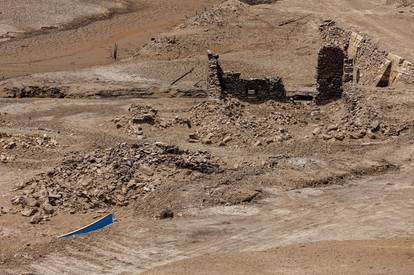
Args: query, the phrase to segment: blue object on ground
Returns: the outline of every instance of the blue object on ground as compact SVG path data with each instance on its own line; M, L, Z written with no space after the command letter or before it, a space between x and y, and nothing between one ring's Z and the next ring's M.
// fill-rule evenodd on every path
M63 235L62 235L57 238L65 238L69 237L74 236L85 234L105 227L108 225L113 223L113 215L111 214L109 214L104 217L86 226L79 229Z

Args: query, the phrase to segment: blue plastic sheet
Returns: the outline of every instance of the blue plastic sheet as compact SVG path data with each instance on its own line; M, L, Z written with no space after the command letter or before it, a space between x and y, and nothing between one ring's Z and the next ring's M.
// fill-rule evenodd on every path
M109 214L104 217L86 226L79 229L63 235L62 235L57 238L65 238L79 235L86 234L91 232L105 227L113 223L113 214Z

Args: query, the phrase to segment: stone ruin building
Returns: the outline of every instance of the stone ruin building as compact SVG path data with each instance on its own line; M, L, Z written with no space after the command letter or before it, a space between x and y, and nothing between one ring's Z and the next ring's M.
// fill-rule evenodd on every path
M247 101L259 101L273 100L284 101L286 98L286 92L281 78L277 77L258 79L259 78L251 79L246 79L240 78L241 74L236 72L223 72L223 71L219 63L219 56L208 50L208 59L209 63L207 85L208 97L218 99L225 98L228 94Z
M246 79L240 78L241 74L237 72L224 72L221 67L219 61L219 56L208 50L208 60L209 62L207 84L207 91L210 98L217 99L222 99L230 95L246 101L259 102L269 100L286 101L288 97L281 78L277 77L258 79ZM348 58L340 47L332 46L323 46L320 50L318 56L318 64L316 72L317 90L317 94L315 98L316 103L323 103L341 98L343 89L343 84L353 82L353 60Z
M318 52L318 62L316 70L316 93L314 99L317 104L321 104L341 98L343 91L351 84L378 87L389 87L397 82L408 83L414 83L414 67L412 63L394 54L383 50L367 36L340 28L333 20L326 20L319 26L323 45ZM241 73L231 72L223 72L219 62L219 56L208 50L209 69L207 83L207 91L210 98L219 99L231 95L246 101L261 101L272 100L285 101L288 97L281 78L277 77L258 79L244 79L240 77Z

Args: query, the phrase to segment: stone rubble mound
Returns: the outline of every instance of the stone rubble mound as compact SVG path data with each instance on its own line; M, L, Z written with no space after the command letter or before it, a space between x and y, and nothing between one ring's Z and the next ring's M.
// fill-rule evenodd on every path
M355 88L346 89L346 90L343 96L345 105L345 111L340 119L339 123L330 125L326 127L320 132L323 139L328 140L335 139L341 141L347 138L356 140L357 139L362 139L366 137L370 139L375 139L387 136L398 136L402 129L398 130L398 127L389 124L385 119L378 108L377 108L366 99L361 92L360 92ZM313 133L317 134L318 130Z
M55 148L58 144L56 140L46 135L38 136L33 135L13 134L13 135L5 133L0 132L0 148L10 150L17 148L27 149L42 148L44 147L49 148Z
M229 0L205 11L191 18L177 28L185 28L191 26L222 26L227 22L231 20L229 19L235 18L245 13L249 7L249 5L241 2L237 0Z
M282 142L292 139L292 137L285 128L279 126L281 125L296 124L297 122L294 117L281 113L279 108L273 105L270 101L263 104L263 107L271 110L268 115L261 117L256 117L245 110L245 106L237 99L230 97L222 101L205 101L191 108L189 112L189 119L196 132L190 135L190 142L196 142L200 141L205 144L210 144L214 143L223 146L236 140L239 144L259 146L276 142Z
M13 162L16 158L16 154L12 154L17 150L25 152L39 150L50 149L54 149L59 146L56 140L46 135L37 135L11 134L0 132L0 163L4 163Z
M186 119L184 119L177 117L173 119L166 119L162 117L158 114L158 110L149 105L132 104L128 109L128 114L112 119L112 121L117 129L124 129L127 133L143 137L144 133L143 125L149 125L158 128L166 128L174 126L178 124L183 125L188 125L189 129L191 127L190 122Z
M23 216L31 217L31 223L37 223L48 218L59 210L72 213L83 212L90 210L104 209L115 206L126 206L139 197L156 190L157 186L167 183L179 170L188 171L196 171L203 174L220 173L221 169L217 161L208 153L201 151L191 152L180 149L174 146L168 146L160 143L150 144L135 144L131 145L123 143L112 148L106 149L99 149L89 154L81 155L77 153L72 153L66 156L61 164L46 173L40 174L29 181L16 187L19 196L12 198L12 203L19 210Z

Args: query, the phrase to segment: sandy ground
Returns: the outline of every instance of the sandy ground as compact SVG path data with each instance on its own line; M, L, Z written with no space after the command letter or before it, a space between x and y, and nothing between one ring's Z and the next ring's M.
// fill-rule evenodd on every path
M127 126L115 123L119 117L128 117L130 104L149 105L158 110L159 117L166 122L191 115L190 108L204 102L204 98L182 97L186 90L192 92L202 89L205 80L207 47L219 53L224 67L242 72L244 76L281 75L290 90L313 90L315 86L314 74L319 40L318 27L321 20L330 18L369 34L384 46L407 58L414 58L411 28L414 18L410 7L402 8L379 1L338 0L278 1L274 4L237 8L230 7L219 26L213 22L194 24L206 8L224 1L164 0L133 0L138 9L67 29L28 34L0 44L0 70L3 78L0 95L5 96L6 88L36 85L66 91L69 98L0 98L0 141L17 138L17 148L6 142L0 149L0 206L13 209L0 216L0 273L11 274L134 274L147 271L151 274L300 274L312 272L316 274L409 274L413 267L414 210L413 191L413 86L363 90L365 98L383 115L381 123L395 125L402 132L397 136L326 141L312 134L317 127L327 128L339 121L347 103L342 100L320 107L310 102L290 102L273 107L269 104L247 104L244 108L251 119L277 113L276 125L291 135L290 141L264 141L275 136L254 136L248 144L233 138L229 145L190 143L188 137L200 128L180 124L171 126L145 125L140 130L144 135L129 132ZM69 151L86 156L98 148L111 148L120 143L156 143L172 144L191 151L206 151L218 159L225 172L209 175L177 169L170 174L156 170L152 177L163 182L155 190L126 207L113 206L74 214L60 210L48 221L32 225L11 204L11 199L20 192L15 187L60 164ZM68 240L56 240L56 236L86 224L108 212L114 212L116 222L110 227L89 235ZM51 15L41 22L29 15L26 22L7 14L9 28L32 30L47 24L59 24L85 13L77 6L66 18ZM174 209L175 219L159 220L155 218L166 206ZM193 67L194 72L174 87L168 84ZM98 1L82 1L82 5L109 8L108 4ZM120 60L114 61L110 57L114 43L118 43ZM56 15L76 4L72 1L55 7ZM25 149L19 139L36 144ZM39 140L53 141L52 146L37 144ZM250 129L230 133L240 137ZM254 146L258 138L263 146ZM50 7L50 2L36 2Z
M82 1L76 0L71 1L51 0L32 1L16 0L11 1L5 0L0 3L0 10L2 11L0 15L0 35L4 40L18 36L22 36L26 32L38 31L42 29L49 29L58 28L62 25L67 25L76 21L80 22L83 19L94 17L98 18L108 16L113 9L122 10L127 8L127 1L94 1L86 0Z
M372 274L410 274L413 269L413 241L389 241L343 241L310 243L279 248L261 252L257 252L208 256L181 261L175 264L164 266L145 273L146 274L258 274Z

